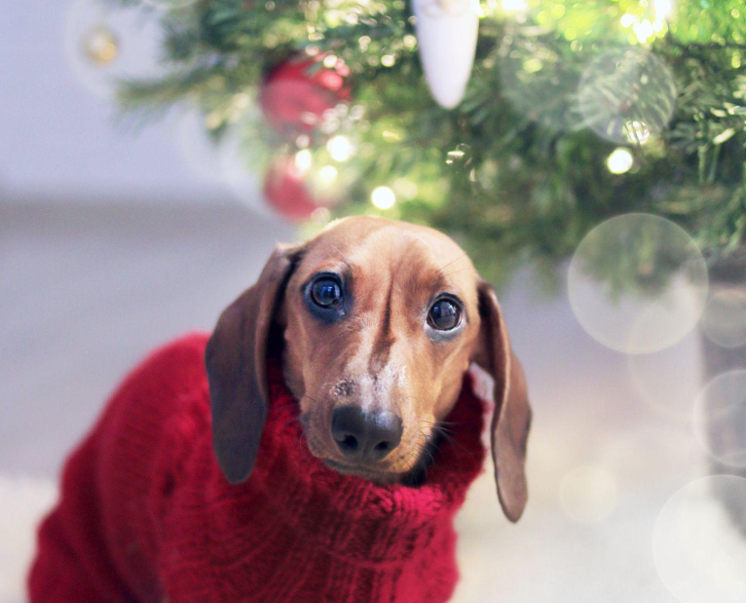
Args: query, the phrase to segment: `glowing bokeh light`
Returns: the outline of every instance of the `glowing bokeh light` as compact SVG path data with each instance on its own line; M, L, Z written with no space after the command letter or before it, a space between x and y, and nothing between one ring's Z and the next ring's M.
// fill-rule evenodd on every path
M634 120L626 122L623 126L623 130L625 134L627 141L634 144L642 145L649 141L651 133L648 127L645 123Z
M617 148L608 156L607 165L610 172L614 174L622 174L628 172L632 167L634 162L632 154L627 148Z
M744 429L746 414L745 380L747 375L743 369L723 373L710 381L705 387L696 402L694 412L694 427L698 440L711 457L720 463L732 467L745 467L745 434Z
M667 126L676 106L677 90L671 70L662 59L644 48L631 46L607 51L595 58L584 70L576 95L578 112L583 116L584 123L602 137L616 143L645 142L651 134L661 133ZM633 25L636 35L649 35L652 24L645 21Z
M582 70L580 53L565 54L556 52L554 48L531 35L526 34L520 27L509 25L498 49L496 68L499 80L500 93L518 113L552 131L574 131L583 126L584 120L577 107L576 99L579 81L579 74Z
M657 21L663 21L670 17L672 13L673 6L672 5L672 0L654 0L653 4L654 8L654 16Z
M395 205L396 199L394 192L389 188L385 186L381 186L374 189L371 194L371 200L374 206L383 210L390 209Z
M709 339L721 347L730 348L736 348L745 344L745 332L746 326L745 315L747 304L744 289L729 288L714 291L706 306L701 322L702 330Z
M509 12L526 12L529 8L527 0L502 0L501 5L504 11Z
M340 135L331 138L327 144L327 149L331 157L336 161L343 162L350 158L353 150L351 142L347 137Z
M388 55L383 55L381 58L381 62L382 66L386 67L390 67L394 66L395 62L395 58L393 55L387 54Z
M309 170L312 164L312 156L311 152L307 149L299 150L295 155L294 162L297 168L302 171L306 171Z
M574 314L587 333L600 343L614 350L634 354L649 353L664 349L678 342L690 332L701 317L708 296L708 274L705 261L696 244L686 232L669 220L649 214L633 213L609 219L590 231L582 241L573 256L568 273L568 295Z
M329 54L324 57L323 61L323 65L327 68L332 69L336 67L338 60L337 56L333 54Z
M653 555L659 576L667 588L681 603L743 603L745 599L745 550L743 532L732 523L728 512L729 508L744 521L745 495L745 479L737 476L717 475L695 480L675 493L662 509L656 522L653 535Z
M334 166L328 165L323 167L319 171L319 177L323 183L330 183L336 179L338 172Z
M650 38L654 35L654 26L647 18L641 21L634 24L632 28L635 35L639 43L643 44Z
M634 15L627 13L621 17L620 22L622 26L626 28L630 27L635 23L636 19Z

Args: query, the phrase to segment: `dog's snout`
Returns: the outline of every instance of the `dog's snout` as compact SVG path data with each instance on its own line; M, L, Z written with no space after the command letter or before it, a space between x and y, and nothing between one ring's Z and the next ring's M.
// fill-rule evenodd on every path
M356 406L346 406L337 409L333 412L331 429L333 438L341 452L348 457L360 460L371 461L383 460L388 454L398 446L401 440L403 428L401 418L389 411L383 411L368 412Z

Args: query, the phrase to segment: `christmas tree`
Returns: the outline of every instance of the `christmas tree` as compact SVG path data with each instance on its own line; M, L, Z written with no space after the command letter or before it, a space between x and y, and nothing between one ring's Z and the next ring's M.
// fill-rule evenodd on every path
M478 4L456 0L433 0L442 10L477 10L479 27L474 64L464 98L453 110L437 105L423 76L413 13L405 0L266 0L206 0L161 2L168 10L153 10L151 1L119 0L126 10L150 11L165 33L163 48L167 74L155 80L122 82L119 99L128 112L153 117L176 104L191 103L203 114L205 127L216 141L233 135L246 151L247 169L276 173L285 165L332 216L364 212L429 224L455 235L486 275L496 281L511 266L530 261L547 266L572 253L585 235L607 217L642 211L669 219L687 231L710 262L743 253L745 226L745 3L735 0L672 3L668 0L595 0L578 4L561 0L484 0ZM618 280L637 279L661 250L640 240L630 248L624 275L603 264L596 270Z

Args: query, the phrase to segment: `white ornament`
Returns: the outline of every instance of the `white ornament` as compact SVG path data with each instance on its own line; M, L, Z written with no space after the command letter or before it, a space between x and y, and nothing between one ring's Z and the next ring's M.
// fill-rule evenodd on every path
M454 108L462 99L473 65L477 41L479 4L477 0L412 0L412 6L416 21L415 27L420 57L428 84L435 99L442 106L449 109Z

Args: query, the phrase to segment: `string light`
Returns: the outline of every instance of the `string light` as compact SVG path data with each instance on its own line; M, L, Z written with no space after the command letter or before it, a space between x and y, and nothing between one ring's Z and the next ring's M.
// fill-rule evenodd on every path
M645 144L650 139L651 131L645 123L638 121L630 121L625 123L624 130L625 136L629 142L637 144Z
M653 36L654 32L653 24L647 19L645 19L638 23L634 24L632 28L635 35L637 39L640 43L645 43L649 38Z
M327 144L327 149L334 160L340 162L345 161L352 155L352 146L349 140L345 136L339 135L331 138Z
M502 0L502 7L504 11L511 12L523 12L528 10L528 5L527 0Z
M460 161L461 161L465 154L465 151L461 149L457 149L448 152L446 162L449 165L451 165Z
M337 169L333 166L327 165L322 168L319 172L319 176L322 181L326 183L330 183L336 178L337 174Z
M371 196L371 200L374 206L380 209L384 210L392 208L394 205L396 200L394 192L390 188L383 186L373 189Z
M609 156L607 160L607 165L610 172L614 174L622 174L627 172L633 167L633 157L629 150L621 147L614 150Z
M312 154L307 148L296 153L295 158L295 164L298 169L302 171L307 171L311 167L312 161Z
M663 21L670 17L672 13L672 0L654 0L654 9L655 19L658 21Z

